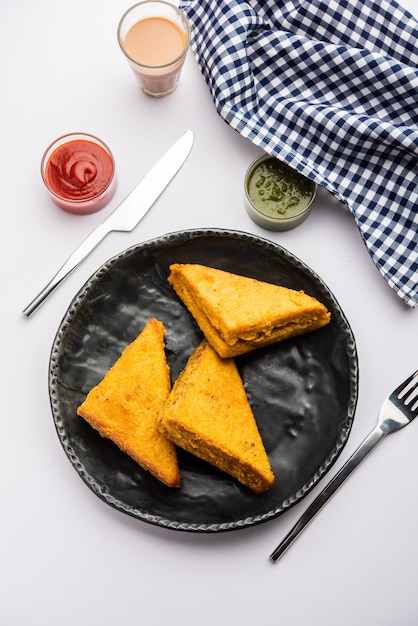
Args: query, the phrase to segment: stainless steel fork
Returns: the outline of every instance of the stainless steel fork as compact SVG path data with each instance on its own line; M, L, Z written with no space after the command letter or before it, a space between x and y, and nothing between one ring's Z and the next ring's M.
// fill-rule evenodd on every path
M336 491L344 481L384 436L397 430L409 424L418 414L418 370L396 388L384 402L380 410L377 424L349 459L310 505L295 525L269 557L272 561L276 562Z

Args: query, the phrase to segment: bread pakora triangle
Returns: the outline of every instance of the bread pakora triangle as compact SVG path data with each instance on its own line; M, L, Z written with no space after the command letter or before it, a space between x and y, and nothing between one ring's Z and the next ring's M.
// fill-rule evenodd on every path
M172 264L168 281L193 316L208 341L222 358L226 358L235 356L291 337L318 329L329 323L330 315L326 307L315 298L296 290L197 264Z
M226 472L258 494L266 490L273 484L275 478L241 379L234 360L221 358L204 339L189 359L184 369L174 384L171 392L160 418L160 428L175 444Z
M106 374L100 383L91 390L76 412L81 416L104 437L111 439L116 445L162 482L171 487L180 487L180 475L175 446L158 429L158 416L170 392L170 375L165 355L164 344L165 329L161 322L152 318L134 341L127 346L119 358Z

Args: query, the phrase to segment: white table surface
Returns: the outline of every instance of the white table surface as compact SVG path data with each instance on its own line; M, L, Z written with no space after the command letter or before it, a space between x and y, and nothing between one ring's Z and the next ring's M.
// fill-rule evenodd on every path
M123 0L36 0L3 0L0 7L2 228L1 233L2 408L0 426L1 537L0 542L0 623L5 626L35 626L163 624L194 626L276 623L288 626L413 626L418 623L418 421L381 443L276 565L267 557L325 483L326 479L297 506L266 524L234 532L205 535L166 530L133 519L107 506L84 485L65 455L55 432L48 397L48 360L55 333L72 297L102 262L131 245L173 231L203 227L237 229L272 239L302 259L324 279L339 301L355 333L359 357L360 379L357 411L349 441L328 477L335 473L374 425L380 404L392 388L417 368L418 311L407 308L385 283L371 261L348 211L321 189L309 220L292 232L272 234L260 229L248 219L242 204L242 182L247 167L260 151L232 130L218 117L192 54L188 56L177 92L161 100L150 99L140 91L115 41L118 18L129 5ZM38 167L45 147L57 136L74 130L96 134L109 144L115 155L119 185L113 201L99 213L81 218L59 210L46 195ZM178 136L190 127L195 132L195 144L187 164L136 229L130 234L110 234L29 320L20 313L87 234L101 222ZM414 0L404 0L404 6L418 14Z

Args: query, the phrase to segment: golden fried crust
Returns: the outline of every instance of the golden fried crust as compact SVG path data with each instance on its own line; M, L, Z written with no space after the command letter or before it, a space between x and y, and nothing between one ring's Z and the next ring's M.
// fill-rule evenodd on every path
M195 319L208 341L222 358L232 357L301 334L313 331L329 323L330 315L325 306L316 299L302 292L197 264L172 264L168 281Z
M91 390L76 412L81 416L104 437L111 439L116 445L162 482L171 487L179 487L181 482L175 447L158 429L158 413L162 408L170 392L170 377L164 349L164 339L165 329L161 322L152 318L139 335L123 352L119 359L106 374L100 383Z
M246 395L242 381L233 359L222 359L204 339L189 359L185 368L175 383L160 417L160 428L174 443L231 475L258 494L270 487L274 481L274 476L253 414Z

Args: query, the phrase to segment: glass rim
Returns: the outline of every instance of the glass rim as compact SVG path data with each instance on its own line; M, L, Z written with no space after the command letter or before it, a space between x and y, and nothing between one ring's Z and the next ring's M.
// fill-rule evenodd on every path
M166 68L176 64L178 62L185 56L189 47L191 36L190 24L185 14L176 6L171 3L164 0L143 0L143 1L136 3L126 10L120 19L117 31L117 37L119 45L123 53L130 62L136 66L148 69L154 69L156 70ZM144 5L152 5L150 4L164 5L174 11L184 22L186 29L186 38L182 52L170 62L159 65L152 65L144 64L139 62L127 53L124 47L121 32L124 20L128 15L138 7Z

